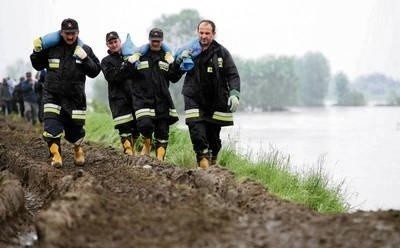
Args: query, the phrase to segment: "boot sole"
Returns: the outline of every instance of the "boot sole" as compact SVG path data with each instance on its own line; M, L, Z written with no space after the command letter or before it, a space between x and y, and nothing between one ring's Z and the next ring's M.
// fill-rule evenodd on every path
M51 164L53 167L57 168L57 169L62 167L62 164L60 163L55 163Z
M74 165L80 167L84 166L85 162L74 161Z

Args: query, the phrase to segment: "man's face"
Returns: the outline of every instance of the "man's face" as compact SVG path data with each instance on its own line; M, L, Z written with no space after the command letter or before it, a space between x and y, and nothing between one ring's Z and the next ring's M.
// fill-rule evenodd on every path
M74 44L78 37L79 33L78 31L76 32L61 31L61 35L66 43L69 45L70 45Z
M109 50L113 53L120 52L121 50L121 41L118 37L117 39L113 39L109 40L106 44Z
M207 47L210 45L214 38L215 33L212 30L212 26L208 23L204 22L200 24L198 30L198 35L200 42L200 43L203 47Z
M153 51L160 51L161 47L162 41L155 40L151 40L150 43L150 50Z

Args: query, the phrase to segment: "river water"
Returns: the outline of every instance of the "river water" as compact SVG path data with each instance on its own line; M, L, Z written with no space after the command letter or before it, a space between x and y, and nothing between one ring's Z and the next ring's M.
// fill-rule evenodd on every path
M290 163L293 170L303 171L318 166L320 160L324 160L322 166L331 178L332 182L337 183L344 180L347 198L352 210L359 209L366 210L389 209L400 209L400 108L394 107L336 107L314 108L294 108L286 112L260 113L238 113L234 115L235 126L223 128L222 137L225 145L229 143L234 145L239 152L256 157L259 152L267 152L274 148L284 155L290 155Z

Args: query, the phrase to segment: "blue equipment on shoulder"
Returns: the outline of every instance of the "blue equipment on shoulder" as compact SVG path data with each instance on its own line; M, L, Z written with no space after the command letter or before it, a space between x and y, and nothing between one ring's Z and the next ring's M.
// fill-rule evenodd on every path
M132 41L131 38L130 34L128 33L125 41L122 45L122 54L124 57L132 55L135 53L137 48Z
M41 37L42 45L43 49L47 49L48 48L53 47L58 44L61 40L61 36L60 31L55 31L57 32L52 32L45 35Z
M185 71L189 71L193 69L194 65L193 59L194 59L198 56L199 56L202 51L202 48L198 39L195 39L193 40L181 48L180 48L177 50L175 59L182 54L183 51L188 50L191 55L190 57L186 58L184 58L180 65L180 70Z

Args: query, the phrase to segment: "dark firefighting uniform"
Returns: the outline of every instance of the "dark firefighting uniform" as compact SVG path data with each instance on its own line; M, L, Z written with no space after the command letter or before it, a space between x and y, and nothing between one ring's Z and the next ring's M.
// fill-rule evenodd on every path
M119 132L121 138L121 142L124 143L125 139L137 139L139 135L134 114L132 95L132 87L133 85L132 76L134 72L132 67L126 62L124 62L122 55L119 53L112 53L108 51L109 55L102 59L101 64L102 70L106 80L108 81L108 95L109 103L115 127Z
M63 129L65 132L65 139L71 143L75 143L82 140L85 135L84 126L86 114L86 105L85 84L86 76L93 78L97 76L101 70L99 61L89 46L83 45L82 47L87 54L86 58L81 60L73 56L78 41L71 45L66 44L62 39L56 46L45 49L39 52L33 52L30 57L33 66L37 71L47 68L47 73L43 87L44 121L44 130L43 137L49 144L53 142L59 144Z
M156 52L149 49L146 53L141 56L136 68L136 73L133 88L133 93L135 110L135 114L139 131L145 139L151 139L154 132L155 144L156 147L167 147L169 135L169 126L178 121L178 115L173 103L169 88L170 81L176 83L179 79L179 75L173 71L173 67L164 60L165 52L162 50Z
M233 116L227 104L229 95L233 93L239 94L240 90L240 79L239 74L231 55L227 49L214 40L207 50L201 52L200 55L194 58L194 68L186 73L182 93L184 95L185 111L185 121L189 128L190 135L197 158L198 162L204 157L215 161L221 148L220 130L222 126L226 126L233 125Z

